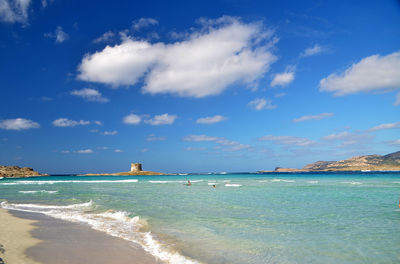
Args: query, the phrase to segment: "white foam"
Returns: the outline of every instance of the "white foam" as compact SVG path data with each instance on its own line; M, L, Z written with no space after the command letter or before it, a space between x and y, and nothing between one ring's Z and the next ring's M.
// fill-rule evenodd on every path
M400 184L400 182L394 182L392 183Z
M19 191L17 192L26 194L39 193L46 193L53 194L58 192L59 191L54 191L40 190L36 190L34 191Z
M226 187L239 187L243 185L240 184L225 184Z
M272 179L271 182L285 182L290 183L297 182L295 180L291 180L279 179Z
M213 185L217 185L219 183L215 182L208 182L208 185L211 185L209 186Z
M0 183L0 185L21 185L34 184L39 185L48 184L67 183L134 183L138 182L138 179L130 179L128 180L64 180L44 181L18 181L14 182Z
M166 180L162 181L160 180L154 181L156 180L151 180L148 182L153 183L185 183L189 182L185 180L186 181L178 180L169 180L171 181ZM190 180L191 183L203 182L203 180Z
M320 182L318 181L315 180L311 181L306 181L311 184L316 184Z
M94 203L90 201L86 203L75 204L63 206L32 204L16 204L5 202L0 203L1 207L6 209L40 213L71 222L76 222L88 224L93 229L104 232L112 236L117 237L140 244L144 250L163 261L167 263L176 264L193 264L199 262L187 258L177 252L168 250L165 246L159 243L154 237L151 232L141 232L140 230L147 226L147 222L139 218L139 216L129 217L128 213L123 211L108 211L101 213L89 213L90 210L94 208Z
M352 181L350 182L341 182L344 184L359 185L363 184L360 182Z

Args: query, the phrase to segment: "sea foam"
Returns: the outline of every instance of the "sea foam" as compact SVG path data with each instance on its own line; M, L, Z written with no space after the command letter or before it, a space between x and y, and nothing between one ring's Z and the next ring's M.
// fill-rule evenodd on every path
M131 179L127 180L63 180L43 181L34 181L30 180L26 181L22 181L8 182L0 183L0 185L30 185L28 184L35 185L51 184L66 183L134 183L138 182L138 179Z
M33 190L31 191L17 191L20 193L29 194L40 193L44 193L53 194L59 192L57 191L38 190Z
M96 207L92 200L89 202L62 206L35 204L20 204L10 203L6 201L0 203L1 207L6 209L38 213L44 214L49 216L67 221L87 224L93 229L104 232L112 236L117 237L140 244L144 250L163 261L172 264L194 264L199 262L188 258L175 251L170 250L156 240L150 231L143 232L142 230L147 230L148 223L138 216L130 217L128 213L124 211L114 211L110 210L102 213L89 213Z

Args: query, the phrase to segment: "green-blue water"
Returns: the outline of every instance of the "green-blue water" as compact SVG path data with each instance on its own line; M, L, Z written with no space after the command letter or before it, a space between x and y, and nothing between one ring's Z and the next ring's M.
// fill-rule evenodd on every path
M171 263L199 262L206 263L400 263L400 211L399 207L400 185L400 174L392 173L379 174L369 173L354 174L242 174L213 175L110 177L105 176L97 177L46 177L23 179L0 179L0 201L4 201L1 207L39 212L70 221L84 222L94 228L125 239L141 243L147 251ZM192 182L191 186L183 185L188 179Z

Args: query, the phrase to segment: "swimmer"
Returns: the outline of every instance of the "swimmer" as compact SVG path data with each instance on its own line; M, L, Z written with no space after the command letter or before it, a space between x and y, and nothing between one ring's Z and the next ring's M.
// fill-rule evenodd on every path
M190 181L189 179L187 184L184 184L187 186L191 186L192 185Z

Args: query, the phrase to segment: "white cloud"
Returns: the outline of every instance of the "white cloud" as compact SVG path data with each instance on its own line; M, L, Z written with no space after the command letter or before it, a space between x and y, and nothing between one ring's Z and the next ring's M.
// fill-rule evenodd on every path
M145 123L156 126L159 125L169 125L173 124L177 117L176 115L170 115L167 113L161 115L157 115L150 119L144 121Z
M114 152L119 153L124 152L120 149L115 149Z
M57 119L52 122L53 126L60 127L72 127L80 125L89 125L90 123L90 121L80 120L78 121L72 120L65 118L61 118Z
M213 137L205 135L190 135L183 138L184 141L197 142L211 141L215 141L218 140L218 137Z
M245 24L235 18L225 17L217 20L210 20L208 25L203 24L203 28L194 32L184 40L166 44L161 42L155 43L133 39L128 37L124 38L121 44L113 46L108 46L102 51L86 55L79 66L79 79L86 81L108 84L114 87L135 84L144 76L144 85L141 90L145 93L156 94L168 93L188 97L202 97L219 94L235 83L242 83L246 85L252 85L268 71L270 66L277 58L269 51L274 42L272 31L264 30L260 23Z
M331 117L335 114L331 113L320 113L322 114L314 115L307 115L294 119L293 122L301 122L311 120L319 120Z
M388 91L400 88L400 51L385 56L375 55L367 57L349 67L342 73L334 73L325 78L320 81L320 91L325 91L332 92L337 96L341 96L354 93L376 91Z
M140 150L142 153L148 152L150 150L148 148L144 148Z
M113 40L115 36L115 32L114 34L112 31L108 31L106 32L102 35L94 40L93 39L93 43L107 43Z
M342 131L344 132L335 133L321 138L326 141L331 141L335 142L336 141L341 142L341 146L344 147L349 146L360 145L358 146L368 143L368 145L373 138L372 136L364 133L364 134L348 132L349 131Z
M105 146L104 146L102 147L97 147L97 149L104 150L106 150L110 148Z
M243 150L247 150L252 149L252 145L243 144L239 142L230 140L222 137L215 137L204 135L190 135L183 138L184 141L193 142L214 142L218 145L214 148L226 152L231 152ZM198 150L200 149L196 148L188 147L190 148L186 148L186 150Z
M393 123L389 123L383 124L373 127L367 130L370 131L375 131L388 129L399 128L400 126L400 122L397 122Z
M82 149L84 150L80 150L74 151L74 153L83 154L90 154L94 153L92 149Z
M63 31L62 27L60 26L58 26L55 31L54 33L47 33L43 35L47 38L54 38L56 42L57 43L61 43L65 41L69 38L69 35Z
M94 123L95 124L100 126L104 124L100 121L93 121Z
M277 99L278 98L282 97L286 95L286 93L278 93L274 95Z
M53 4L54 2L54 0L48 0L50 1L44 0L42 0L41 3L43 8L46 8L49 4Z
M305 147L315 145L316 143L315 141L305 138L293 136L279 136L267 135L262 137L261 138L260 136L259 141L272 141L278 144L289 145Z
M17 118L15 119L11 119L1 120L0 123L0 129L9 130L24 130L34 128L39 128L40 126L39 124L31 120L21 118Z
M159 22L155 19L151 18L140 18L139 20L135 20L132 24L132 28L137 31L141 30L142 29L151 26L159 24L157 23Z
M324 51L324 50L320 45L316 44L314 46L306 49L300 54L300 57L306 57L318 54Z
M398 94L397 92L396 99L394 105L395 106L396 106L400 105L400 91Z
M226 117L219 115L214 115L216 116L200 118L196 120L196 123L201 124L213 124L221 122L227 119Z
M141 120L141 117L137 115L133 114L130 114L126 116L123 119L123 123L130 125L135 125L140 124Z
M115 130L113 131L106 131L102 132L102 135L106 135L104 136L111 135L117 135L118 133L119 132Z
M352 134L347 131L343 131L343 132L331 134L322 138L324 140L332 141L335 140L342 140L347 138Z
M89 88L83 88L85 89L78 90L74 90L69 94L80 97L88 101L105 103L109 101L109 99L102 96L102 94L97 90Z
M400 139L396 139L398 140L387 141L386 143L390 144L388 145L400 146Z
M248 103L248 106L258 111L266 109L269 110L275 109L277 106L272 104L272 100L263 98L256 98Z
M155 136L155 134L151 134L147 136L146 141L150 141L148 142L155 141L162 141L166 140L166 137L160 136Z
M0 0L0 20L7 23L14 23L18 22L24 24L27 22L28 18L28 9L31 3L31 0Z
M293 71L286 71L286 72L275 74L273 79L271 82L271 87L280 86L285 86L289 84L294 80L295 76L295 72Z

